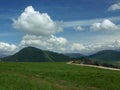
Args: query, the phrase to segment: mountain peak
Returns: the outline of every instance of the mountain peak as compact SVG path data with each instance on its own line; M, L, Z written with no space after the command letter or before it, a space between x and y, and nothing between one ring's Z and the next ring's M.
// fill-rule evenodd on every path
M62 54L55 53L50 51L49 52L47 51L41 50L37 48L33 47L29 46L31 47L26 47L21 50L13 55L11 56L10 56L3 58L3 61L12 61L27 62L49 62L53 61L51 62L56 61L56 62L59 61L68 61L71 59L69 57Z

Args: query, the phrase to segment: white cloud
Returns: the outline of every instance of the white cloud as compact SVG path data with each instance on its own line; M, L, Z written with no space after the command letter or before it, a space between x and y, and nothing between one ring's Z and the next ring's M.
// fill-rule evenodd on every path
M108 19L106 19L101 22L91 24L93 25L89 28L94 31L105 30L118 30L119 28L119 26L115 24Z
M31 35L25 35L22 40L19 46L19 47L23 48L24 47L31 46L39 48L45 50L49 50L59 52L64 52L65 50L65 46L66 46L68 42L67 39L66 39L62 37L57 37L52 35L48 38L49 37L45 38L41 36Z
M15 20L14 18L13 23L14 21L13 26L15 29L18 29L29 34L36 35L40 35L44 36L54 34L57 32L63 31L62 30L62 29L57 23L52 20L50 16L46 13L40 13L39 11L35 11L33 7L31 6L27 6L29 7L25 8L24 12L19 16L17 20Z
M57 37L52 35L50 39L47 40L48 44L51 44L50 48L56 49L57 50L62 49L60 50L64 50L64 49L63 45L64 47L67 43L68 42L67 39L66 39L62 37Z
M118 40L114 40L116 41L105 43L101 43L92 45L88 45L89 50L90 48L90 53L94 53L102 50L120 50L120 41Z
M19 47L23 48L28 46L32 46L39 47L37 46L42 47L46 46L47 42L46 44L45 40L42 40L44 39L40 36L32 35L25 35L21 41Z
M109 7L108 10L109 11L113 11L120 10L120 2L115 4L114 4Z
M83 31L84 29L80 26L79 25L72 28L75 30L78 31Z
M5 42L0 42L0 54L5 55L11 55L16 52L16 48L17 49L16 45L12 44L4 43Z

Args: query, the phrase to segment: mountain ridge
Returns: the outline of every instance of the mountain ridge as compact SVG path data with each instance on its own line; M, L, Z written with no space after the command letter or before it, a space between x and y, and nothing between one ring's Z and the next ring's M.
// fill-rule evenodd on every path
M120 61L120 52L119 51L111 50L102 50L104 51L100 51L96 53L89 56L87 57L93 59L100 60L113 61Z
M91 55L87 56L83 55L79 53L69 53L63 54L50 51L43 50L33 47L26 47L22 49L13 55L9 56L3 57L0 58L1 61L14 61L18 62L16 61L21 62L61 62L66 61L64 62L74 59L80 59L81 57L85 57L90 59L92 60L107 61L120 61L120 53L119 51L111 50L103 50Z
M72 58L80 58L86 56L80 53L65 53L64 55L68 56Z
M62 54L57 53L49 51L45 51L34 47L26 47L22 49L13 55L5 57L0 60L5 61L11 61L26 62L57 62L68 61L71 59L69 57Z

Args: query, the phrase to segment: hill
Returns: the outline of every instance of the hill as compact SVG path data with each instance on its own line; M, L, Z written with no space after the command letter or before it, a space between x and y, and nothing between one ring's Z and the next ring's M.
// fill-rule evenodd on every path
M2 58L2 61L11 61L26 62L59 62L64 61L68 61L71 59L69 57L62 54L59 54L54 52L41 50L37 48L31 47L28 47L24 48L18 52L13 55L6 57Z
M83 55L79 53L65 53L64 55L68 56L72 58L80 58L84 56L85 55Z
M89 58L97 60L110 61L120 61L120 52L112 50L105 50L98 52L92 55L88 56Z

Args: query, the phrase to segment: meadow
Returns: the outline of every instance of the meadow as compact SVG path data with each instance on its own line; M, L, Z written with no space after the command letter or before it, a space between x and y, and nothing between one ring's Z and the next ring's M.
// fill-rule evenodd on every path
M17 62L0 62L0 90L119 90L120 88L120 71L115 71L102 69L91 67L79 66L73 65L69 65L65 63L61 63L57 62L58 63L53 62L37 63Z

